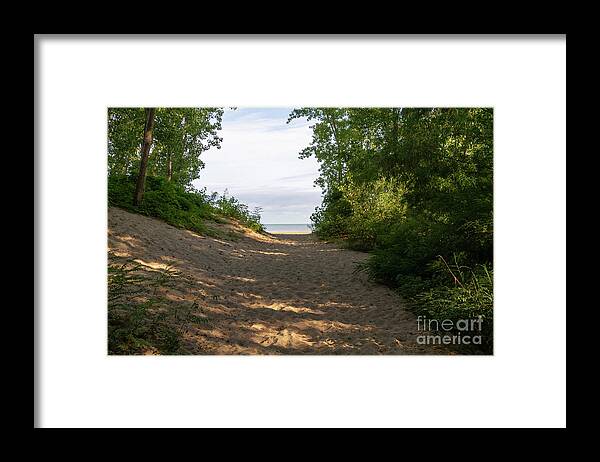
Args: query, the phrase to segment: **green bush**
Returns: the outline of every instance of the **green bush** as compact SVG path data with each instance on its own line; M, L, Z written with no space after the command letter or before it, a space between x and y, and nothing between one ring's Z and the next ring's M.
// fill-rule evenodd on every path
M333 190L323 198L322 206L317 208L315 212L311 215L311 220L314 225L314 231L316 235L322 238L341 237L348 237L347 229L352 210L351 205L343 196L342 192L338 190Z
M448 232L447 226L432 222L419 217L411 217L381 228L371 258L366 262L365 267L370 275L375 279L389 284L396 285L401 277L408 275L424 277L431 277L430 264L440 255L451 253L453 249L448 245L446 236Z
M133 198L136 182L135 176L113 176L108 178L108 197L109 205L120 207L130 211L161 219L174 226L204 234L209 232L204 222L208 220L223 222L222 216L235 219L252 229L259 232L263 231L258 211L250 212L247 206L240 203L235 198L224 195L220 197L215 194L208 196L204 191L186 190L183 186L159 177L147 177L142 203L138 206L133 206Z
M487 268L487 265L479 265L474 269L460 267L448 268L452 276L452 282L444 285L438 285L418 293L410 299L416 314L441 321L448 319L456 325L456 321L470 319L481 319L481 329L482 345L469 347L489 355L493 352L493 272Z
M263 232L264 228L260 221L260 209L255 209L254 211L250 211L247 205L241 203L235 198L228 195L226 190L222 196L213 196L213 206L223 215L237 220L249 228L257 232Z

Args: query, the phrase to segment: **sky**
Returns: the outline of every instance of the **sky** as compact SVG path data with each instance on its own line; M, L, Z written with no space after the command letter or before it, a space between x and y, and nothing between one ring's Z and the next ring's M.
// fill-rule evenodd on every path
M287 119L292 108L239 108L235 110L226 109L222 121L222 129L218 134L222 138L221 149L212 147L203 153L201 158L205 165L194 185L199 189L206 187L209 193L213 191L221 193L227 188L229 194L235 197L252 208L262 207L261 222L266 224L283 223L310 223L310 216L321 202L321 190L313 184L318 175L318 163L314 158L298 159L298 153L311 143L312 132L306 119L297 119L286 125Z

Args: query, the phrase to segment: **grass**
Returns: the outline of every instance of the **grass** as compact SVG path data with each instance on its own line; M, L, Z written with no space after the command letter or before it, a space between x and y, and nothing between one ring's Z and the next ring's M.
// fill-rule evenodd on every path
M448 265L444 258L440 257L444 264L452 281L437 285L420 292L411 297L411 304L416 314L441 321L450 320L455 327L460 320L481 319L481 330L473 333L481 335L482 344L460 347L474 353L493 354L493 274L487 265L482 264L472 268L456 264ZM453 333L458 333L455 329Z

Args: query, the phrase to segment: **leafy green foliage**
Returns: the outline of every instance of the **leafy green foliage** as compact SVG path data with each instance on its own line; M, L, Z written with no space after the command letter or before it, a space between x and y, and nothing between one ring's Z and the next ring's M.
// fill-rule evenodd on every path
M263 232L259 211L249 211L248 207L225 193L221 196L214 193L208 196L205 191L187 189L177 183L168 181L164 178L150 177L146 178L146 190L143 201L139 206L132 206L132 200L135 188L135 176L111 176L108 180L108 197L109 205L121 207L129 211L159 218L176 227L191 230L201 234L210 234L211 232L204 222L208 221L223 221L223 217L236 220L248 227L258 232Z
M477 266L474 270L458 265L448 269L452 277L452 283L440 283L426 290L421 291L414 295L411 300L416 313L431 319L441 320L446 319L453 321L454 325L460 320L481 318L481 328L482 345L478 348L487 354L493 352L493 272L484 264Z
M201 153L212 147L220 148L221 139L217 133L221 128L223 108L156 108L152 146L148 163L148 175L166 178L183 186L190 186L193 180L197 179L204 165L200 158ZM125 176L138 173L140 161L140 149L145 120L144 108L108 108L108 176Z
M161 305L162 299L157 294L158 289L167 286L170 279L177 275L169 268L149 274L144 272L141 265L133 261L128 260L123 263L108 263L108 348L109 354L136 354L147 351L163 354L176 354L180 352L180 334L166 318L164 309Z
M202 195L188 192L181 186L172 182L168 182L165 178L150 177L146 178L146 190L143 201L137 208L131 204L135 188L135 177L109 177L108 190L109 205L118 206L133 212L159 218L176 227L192 230L201 234L207 232L203 219L210 219L215 211Z
M247 205L239 202L235 197L229 196L227 190L220 196L211 195L211 204L223 215L237 220L242 223L247 227L257 232L263 232L264 228L260 221L260 208L255 208L254 210L250 211Z
M459 266L491 268L493 256L493 110L484 108L302 108L293 111L289 120L304 117L313 122L313 138L311 144L299 153L301 158L313 156L320 162L320 176L315 183L323 188L323 201L312 216L315 232L322 238L343 238L351 248L371 251L373 255L362 267L375 279L396 287L404 294L412 297L415 310L429 310L440 318L474 312L469 306L480 302L487 318L491 320L491 300L488 307L472 287L480 287L480 272L470 273L462 284L455 287L439 274L440 257L447 260L456 258ZM491 348L492 334L490 329L487 347Z

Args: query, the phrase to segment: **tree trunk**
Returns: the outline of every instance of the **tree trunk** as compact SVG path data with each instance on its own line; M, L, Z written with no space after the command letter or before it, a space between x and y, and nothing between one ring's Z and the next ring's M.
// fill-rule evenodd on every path
M337 161L337 166L338 182L340 185L343 181L343 157L339 140L338 136L337 127L335 120L330 114L326 113L326 116L333 133L337 151L338 152Z
M392 122L392 149L394 153L397 151L398 140L399 126L399 121L400 111L398 108L394 108L392 114L393 121Z
M171 181L172 179L172 154L170 153L168 154L167 169L167 177L168 181Z
M385 164L385 168L390 172L392 172L397 164L398 147L399 135L399 130L400 108L392 108L391 113L391 126L390 133L388 141L387 150L387 154L384 160Z
M141 159L139 172L137 180L136 189L134 197L134 206L137 206L141 204L143 197L146 173L150 149L152 142L152 133L154 124L155 108L146 108L146 121L144 129L143 141L141 151Z

